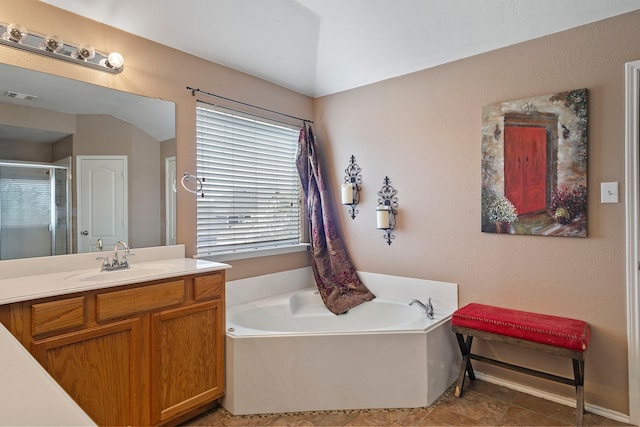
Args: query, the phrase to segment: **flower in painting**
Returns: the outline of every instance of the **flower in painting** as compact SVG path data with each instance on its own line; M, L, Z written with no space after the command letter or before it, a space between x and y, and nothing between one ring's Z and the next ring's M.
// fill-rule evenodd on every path
M511 203L507 197L502 197L493 202L489 209L489 221L496 223L502 222L507 223L512 223L518 221L518 215L515 206Z
M582 185L572 185L574 186L561 185L553 192L551 206L556 214L559 208L563 208L567 213L570 219L574 218L581 215L586 215L587 205L587 190L586 186L581 184Z
M557 209L556 210L554 216L558 223L562 224L566 224L571 221L571 216L570 212L566 209L562 207L561 207Z

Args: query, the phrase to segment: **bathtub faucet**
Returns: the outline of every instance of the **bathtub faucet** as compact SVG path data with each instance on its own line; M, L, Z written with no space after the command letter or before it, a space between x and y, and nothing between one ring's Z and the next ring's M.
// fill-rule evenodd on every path
M416 304L424 310L426 315L428 319L434 319L434 311L433 306L431 302L431 298L430 299L429 297L426 305L419 300L417 299L412 299L409 303L410 306L414 304L415 303Z

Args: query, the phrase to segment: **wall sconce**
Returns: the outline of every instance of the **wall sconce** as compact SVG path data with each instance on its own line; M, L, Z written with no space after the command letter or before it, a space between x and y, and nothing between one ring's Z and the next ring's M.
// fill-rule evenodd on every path
M349 211L348 211L353 220L358 212L356 208L360 199L360 185L362 181L360 173L362 169L360 166L355 163L355 156L351 155L349 166L345 170L346 175L344 178L345 183L341 187L341 204L350 206Z
M0 44L49 57L74 63L114 74L122 72L124 63L123 56L115 51L107 55L97 51L89 44L85 44L77 45L69 43L63 43L62 39L56 35L48 35L44 36L36 33L31 33L22 25L13 23L9 24L0 23Z
M391 244L391 240L396 237L391 233L395 229L397 212L396 209L398 205L396 196L397 192L390 184L390 179L385 177L383 186L378 193L378 205L376 209L376 219L377 229L384 230L386 234L383 236L389 245Z

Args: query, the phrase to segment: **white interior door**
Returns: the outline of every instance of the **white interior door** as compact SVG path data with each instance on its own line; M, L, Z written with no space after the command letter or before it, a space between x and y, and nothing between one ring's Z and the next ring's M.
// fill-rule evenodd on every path
M176 156L165 158L165 210L166 234L165 245L172 245L176 244Z
M78 252L91 252L97 250L97 241L101 239L104 249L110 249L120 240L127 241L128 229L127 202L127 156L77 156L77 220Z

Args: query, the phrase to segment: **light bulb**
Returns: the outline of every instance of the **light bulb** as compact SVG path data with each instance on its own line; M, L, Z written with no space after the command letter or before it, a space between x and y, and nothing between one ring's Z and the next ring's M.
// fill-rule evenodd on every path
M107 65L106 66L117 70L122 68L124 64L124 59L122 55L117 52L113 52L108 55L105 65Z
M82 60L87 60L93 58L95 55L95 50L91 45L87 44L82 44L77 48L73 51L72 55L77 59Z
M62 39L56 35L48 35L42 40L41 48L47 51L52 52L58 53L63 50L64 45Z
M2 35L3 39L15 42L20 42L29 34L26 28L20 24L12 23L7 26L7 31Z

